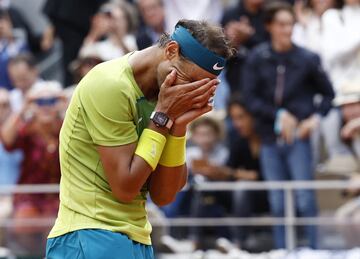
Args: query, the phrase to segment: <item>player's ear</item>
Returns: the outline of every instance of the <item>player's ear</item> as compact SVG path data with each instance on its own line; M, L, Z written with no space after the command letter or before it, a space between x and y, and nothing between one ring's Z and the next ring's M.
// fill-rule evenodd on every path
M178 58L180 54L179 52L180 50L179 44L175 41L170 41L167 45L165 49L165 55L166 59L171 60Z

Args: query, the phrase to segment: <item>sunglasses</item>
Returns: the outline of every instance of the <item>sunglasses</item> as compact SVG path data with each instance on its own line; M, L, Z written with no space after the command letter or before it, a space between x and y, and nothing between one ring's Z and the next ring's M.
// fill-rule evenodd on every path
M39 106L52 106L56 104L59 99L58 97L53 97L51 98L39 98L34 100L35 103Z

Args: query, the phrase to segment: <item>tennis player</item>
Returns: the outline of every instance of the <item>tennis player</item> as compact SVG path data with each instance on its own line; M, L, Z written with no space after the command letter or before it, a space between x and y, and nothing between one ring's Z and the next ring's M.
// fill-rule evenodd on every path
M171 36L164 34L156 45L140 51L131 53L121 58L100 64L90 71L78 85L69 106L60 135L60 157L61 165L60 206L56 222L48 237L47 259L150 259L154 257L150 236L151 228L145 208L148 193L155 204L162 206L171 202L187 181L187 172L185 161L185 133L187 124L212 109L208 102L212 97L219 82L217 77L225 65L225 60L233 54L225 38L222 29L204 22L189 20L180 20Z

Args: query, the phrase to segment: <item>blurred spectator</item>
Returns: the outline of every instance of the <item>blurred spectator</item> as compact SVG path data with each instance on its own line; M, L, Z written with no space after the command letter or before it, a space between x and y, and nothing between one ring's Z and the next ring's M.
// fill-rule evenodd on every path
M23 38L19 38L14 35L13 26L11 22L9 14L7 11L0 9L0 87L4 87L8 89L12 89L12 85L10 81L7 69L8 62L11 57L15 56L20 53L27 51L27 44Z
M293 34L293 39L294 43L300 46L308 49L320 55L321 55L322 47L323 27L322 16L329 8L334 8L336 4L336 0L312 0L308 1L300 0L296 0L294 8L297 19L297 22L294 27Z
M60 0L62 1L54 0L47 0L44 7L44 12L49 18L54 28L55 33L61 40L63 44L63 57L62 61L63 69L65 72L65 86L71 85L73 82L70 71L68 70L70 62L76 58L79 50L90 28L90 22L91 18L97 11L100 5L108 1L109 0Z
M295 21L295 15L291 5L283 2L274 2L267 7L265 15L265 22L272 41L255 48L249 56L243 73L244 85L244 92L249 110L253 113L256 119L257 127L262 143L260 155L262 170L265 180L270 181L297 180L314 180L309 136L317 124L316 112L325 115L331 107L331 101L334 96L331 84L321 66L319 56L293 44L291 40L292 31ZM317 214L315 195L312 190L300 190L296 192L297 209L300 216L311 217ZM284 199L283 192L279 190L272 190L269 197L272 213L278 217L284 217ZM277 248L285 248L285 234L283 226L275 226L274 231L274 240ZM306 232L311 247L316 247L316 227L307 225ZM313 100L316 94L322 95L322 101L316 105Z
M38 75L38 69L37 71L35 60L33 56L29 54L21 54L14 57L9 60L8 69L9 76L11 81L15 88L10 92L10 102L12 111L19 112L23 105L25 96L27 92L39 82L40 82Z
M163 0L138 0L137 5L141 15L144 24L140 27L137 33L136 37L137 45L140 50L150 46L154 44L159 38L161 34L165 32L165 17L163 4Z
M268 35L265 29L263 21L263 10L264 0L241 0L234 6L225 11L222 19L222 23L225 33L233 45L238 51L237 55L235 56L227 62L225 74L232 93L242 91L241 73L238 72L241 70L247 54L252 48L268 39Z
M360 76L359 72L360 68L360 35L353 32L357 31L360 25L360 0L344 0L342 9L331 9L324 13L323 18L323 34L324 34L322 47L323 51L322 54L324 61L324 65L333 83L336 94L346 84L356 81L360 81Z
M16 34L20 34L19 36L25 38L23 39L29 43L30 50L35 53L40 52L38 51L42 50L46 51L47 49L43 49L41 45L42 40L47 37L47 30L45 31L43 35L39 35L34 32L29 23L18 9L11 4L11 0L0 0L0 9L6 10L9 14L10 20L13 26L16 30Z
M341 135L349 144L352 148L353 152L357 158L358 164L358 170L360 170L360 82L355 83L344 86L341 91L339 96L335 100L335 104L341 108L343 121L343 126L341 130Z
M0 137L0 189L2 185L12 185L17 183L19 175L20 169L20 163L22 159L22 153L19 151L9 152L5 150ZM11 111L8 91L6 89L0 88L0 130L3 123L7 118L10 114ZM6 219L11 214L12 206L12 194L2 194L0 197L0 223L2 223L2 219ZM2 239L3 231L0 226L0 246L3 244Z
M12 152L8 152L4 149L1 139L0 142L0 185L16 184L18 179L20 166L20 163L22 159L22 154L18 151ZM4 89L0 89L0 129L1 129L3 122L7 119L11 112L10 102L8 90Z
M59 109L61 100L61 89L56 84L44 83L43 85L28 91L26 104L20 112L13 113L4 123L1 130L1 134L4 145L7 150L21 149L24 154L24 159L21 166L21 175L18 184L38 184L59 183L60 179L60 169L58 147L58 138L62 120ZM58 207L58 194L16 194L14 197L14 207L13 218L18 220L23 219L54 217L57 213ZM42 227L16 225L10 232L9 246L16 242L26 251L41 251L45 246L45 241L49 230Z
M92 53L83 53L83 55L81 55L75 60L70 64L70 70L72 73L74 80L74 84L70 86L69 86L64 90L64 94L69 102L75 89L77 85L86 74L95 66L103 61L100 57L100 55L95 52L90 52Z
M109 3L101 7L99 13L94 18L91 29L82 46L80 51L80 55L84 55L84 53L89 53L96 51L100 54L100 58L105 61L120 57L132 51L137 50L136 40L135 37L132 33L136 27L135 18L131 6L123 1L118 3ZM100 39L105 36L104 40Z
M85 75L94 67L98 64L103 62L105 61L100 58L101 55L95 52L90 52L92 53L84 53L83 55L79 55L79 57L70 64L70 71L72 72L74 80L74 85L78 84Z
M259 154L260 152L260 139L255 130L255 124L254 119L248 111L247 111L244 100L239 96L233 96L230 100L228 108L228 113L231 119L233 125L237 133L231 140L230 145L230 154L227 164L230 168L234 169L230 176L236 181L251 180L261 180L262 176L260 172ZM235 217L250 217L255 212L268 212L267 195L266 191L250 191L238 190L233 192L233 201L232 212ZM244 248L244 242L248 233L247 228L243 227L237 227L233 237L234 241L239 247Z
M194 177L194 181L198 183L208 180L223 180L228 178L227 174L222 176L221 172L212 172L212 166L221 166L225 165L229 154L227 149L221 142L223 132L219 121L214 118L207 116L205 116L193 122L190 126L191 141L194 145L189 147L187 150L187 163ZM218 176L217 173L221 173Z
M331 49L334 44L341 48L342 43L337 40L339 36L338 32L334 30L332 21L335 17L329 19L329 13L338 12L333 10L326 12L331 8L339 7L339 1L333 0L327 0L321 1L315 0L311 1L306 5L302 0L298 0L295 5L295 9L298 20L298 22L294 29L293 36L293 40L301 46L308 48L321 56L325 68L329 73L331 79L336 92L340 89L337 80L348 77L348 74L342 73L341 78L336 75L332 75L331 67L328 60L328 55L338 55ZM320 137L323 137L327 155L329 158L325 164L325 171L338 172L343 160L351 162L351 152L340 139L341 116L338 109L332 109L327 116L321 120L321 130L314 135L314 151L315 165L320 161ZM335 14L336 18L339 23L341 14ZM346 52L346 46L338 50ZM340 57L339 62L343 65ZM330 41L335 39L336 43ZM332 127L331 131L327 130Z
M167 32L171 32L177 22L181 19L206 20L212 23L219 23L223 12L223 8L221 0L199 0L195 1L189 0L163 0L165 12L166 30Z
M339 94L334 101L335 105L339 106L342 112L343 124L341 131L341 135L352 148L352 150L357 160L357 172L352 171L351 174L352 181L359 181L360 165L360 86L359 88L360 82L353 83L346 85L342 88ZM360 189L351 189L346 191L346 194L352 198L352 199L340 207L336 212L336 216L340 221L349 220L359 220L360 214ZM349 225L340 225L341 232L344 236L349 247L355 247L360 245L359 232L358 224L351 224Z
M322 35L321 54L325 70L327 71L333 84L337 97L345 86L360 81L360 76L358 72L360 69L360 37L357 33L353 33L360 27L360 0L348 0L340 2L341 9L331 9L326 11L322 17ZM341 115L339 110L333 109L322 122L322 130L325 142L330 158L326 165L327 171L341 171L340 168L343 160L348 164L355 164L350 151L341 141L340 137ZM327 130L332 127L331 131Z
M212 181L227 180L230 176L228 170L223 169L227 162L229 153L227 149L221 142L222 134L222 130L221 126L217 120L208 116L204 116L193 122L190 126L191 141L194 145L187 148L187 162L188 168L195 183L200 185L205 181ZM231 194L228 192L195 192L191 199L191 216L196 217L223 217L228 213L231 208ZM199 233L205 230L202 228L192 228L191 238L199 246L203 246L205 241L199 237L204 236ZM217 237L230 235L226 228L222 227L212 229Z

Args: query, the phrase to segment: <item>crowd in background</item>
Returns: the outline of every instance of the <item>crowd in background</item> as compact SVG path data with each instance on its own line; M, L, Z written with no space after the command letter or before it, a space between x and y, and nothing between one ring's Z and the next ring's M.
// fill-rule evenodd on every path
M323 171L337 174L342 178L355 179L360 166L360 33L356 32L360 25L360 0L311 0L307 1L243 0L236 1L214 0L130 0L46 0L41 11L48 19L47 27L40 34L35 32L21 10L12 5L11 0L0 0L0 185L60 183L60 168L58 154L58 136L67 105L77 84L89 70L98 64L153 45L162 33L170 33L178 19L205 19L221 26L237 54L227 62L214 102L214 112L194 122L189 129L189 143L187 153L187 162L189 169L189 190L179 194L173 203L160 209L166 217L192 216L197 217L248 217L259 213L280 217L284 216L284 193L278 189L270 191L194 192L190 187L209 181L259 181L314 180L321 162ZM30 195L29 194L0 195L0 219L10 217L15 219L51 217L56 215L58 203L57 195L49 194ZM16 226L6 231L6 240L0 233L0 243L27 250L44 241L46 234L43 228ZM299 216L314 217L319 213L314 190L298 190L296 194L296 209ZM47 77L39 71L39 61L55 50L56 40L61 42L61 62L58 69L62 79ZM226 237L240 247L244 247L249 227L215 228L205 236ZM356 191L351 191L353 205L339 209L338 217L355 217L360 214ZM285 227L280 225L273 228L274 248L285 248ZM303 231L309 247L317 248L317 228L308 225ZM187 236L198 247L202 246L205 228L191 228Z

